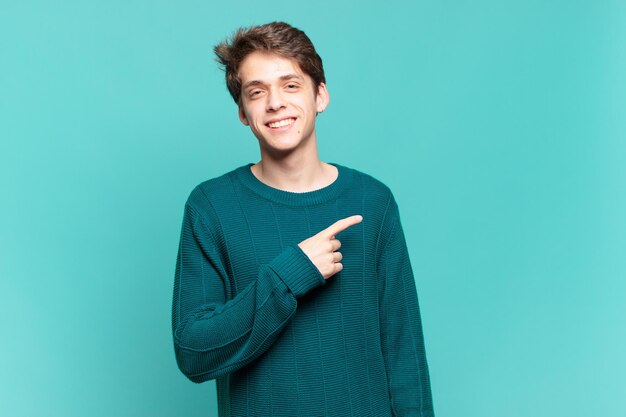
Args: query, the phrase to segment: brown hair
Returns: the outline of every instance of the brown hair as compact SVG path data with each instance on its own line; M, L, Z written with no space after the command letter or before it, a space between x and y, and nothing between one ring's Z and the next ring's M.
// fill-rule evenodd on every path
M312 78L315 88L319 87L320 83L325 83L325 77L321 58L317 53L311 41L304 32L284 22L273 22L267 24L245 28L239 28L231 37L216 45L214 49L218 62L225 72L226 84L231 95L236 103L240 105L241 89L241 81L238 74L239 68L244 59L251 53L258 51L272 53L295 61L303 72Z

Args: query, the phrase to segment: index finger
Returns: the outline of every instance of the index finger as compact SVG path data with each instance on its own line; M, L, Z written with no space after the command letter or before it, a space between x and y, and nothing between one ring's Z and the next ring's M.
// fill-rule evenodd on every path
M333 237L349 227L361 222L363 218L361 215L354 215L343 219L338 220L330 226L321 232L329 237Z

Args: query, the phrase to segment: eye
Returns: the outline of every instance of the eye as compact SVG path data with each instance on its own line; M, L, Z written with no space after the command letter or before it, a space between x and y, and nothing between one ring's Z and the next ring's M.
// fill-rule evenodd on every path
M254 89L256 90L251 90L248 94L250 98L254 98L262 94L262 90L258 89Z
M291 83L287 85L287 88L291 90L299 88L298 87L298 85L293 83Z

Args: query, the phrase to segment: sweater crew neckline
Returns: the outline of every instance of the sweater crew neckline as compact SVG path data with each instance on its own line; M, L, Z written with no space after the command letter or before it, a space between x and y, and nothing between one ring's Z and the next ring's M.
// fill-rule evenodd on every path
M352 170L337 163L327 162L327 163L336 167L338 171L338 176L332 183L319 189L305 192L294 192L282 190L268 185L259 180L253 173L251 169L252 163L248 163L235 170L235 174L242 184L252 191L264 198L279 203L292 206L302 206L323 203L331 200L341 195L343 191L347 188L352 178Z

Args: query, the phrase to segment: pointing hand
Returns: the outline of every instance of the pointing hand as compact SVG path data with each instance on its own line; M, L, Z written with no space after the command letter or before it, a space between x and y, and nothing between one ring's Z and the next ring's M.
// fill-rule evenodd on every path
M340 262L342 258L342 254L337 251L341 245L340 241L334 237L338 234L351 226L360 223L363 219L361 215L354 215L337 221L327 228L321 231L315 235L299 243L298 245L318 269L326 280L344 268Z

